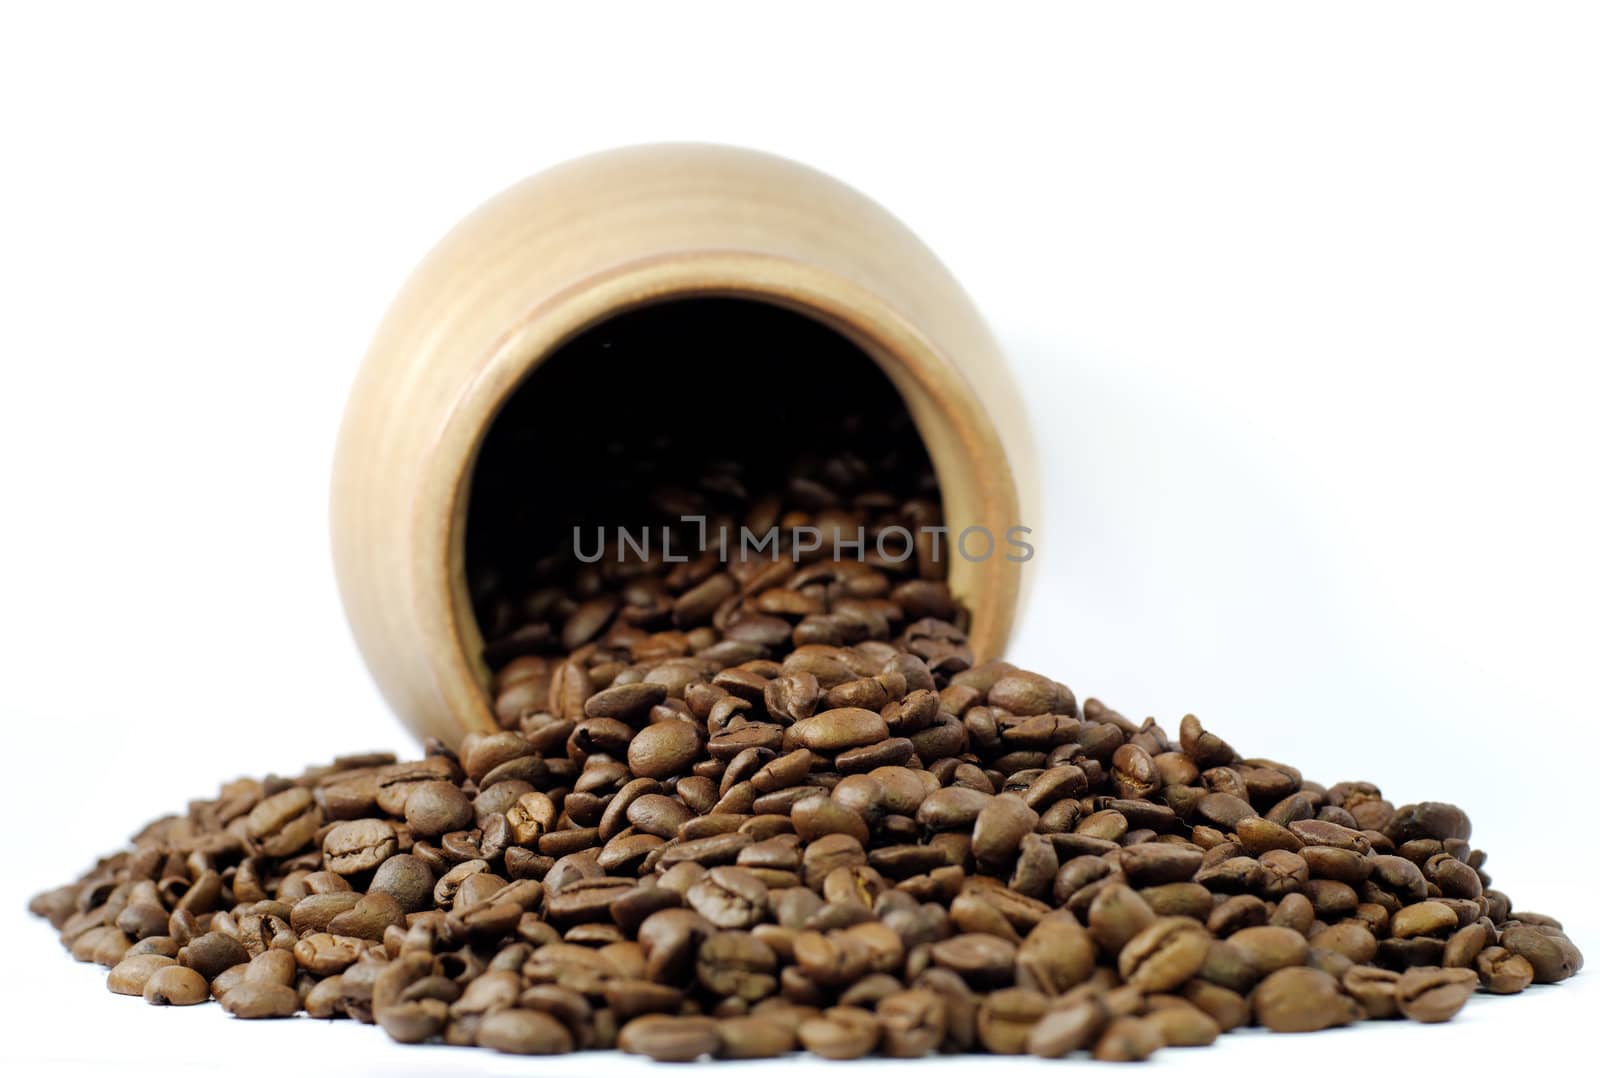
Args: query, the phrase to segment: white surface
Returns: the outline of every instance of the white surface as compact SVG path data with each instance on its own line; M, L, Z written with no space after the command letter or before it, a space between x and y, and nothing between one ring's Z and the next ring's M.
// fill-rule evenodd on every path
M8 859L0 902L10 946L0 1056L196 1069L224 1057L246 1073L303 1044L329 1067L563 1073L585 1061L522 1063L475 1053L384 1051L374 1031L304 1022L251 1027L109 997L20 911L28 892L67 877L142 821L229 777L366 747L404 747L346 638L324 539L326 470L346 387L377 318L412 263L458 216L523 174L582 152L626 142L688 137L756 145L830 170L887 204L925 237L972 290L1009 350L1034 411L1051 499L1037 534L1042 573L1014 654L1129 712L1174 722L1191 708L1243 750L1308 765L1311 778L1371 777L1396 799L1453 798L1471 810L1497 880L1523 904L1562 916L1595 953L1594 871L1553 862L1586 808L1597 644L1596 360L1600 358L1596 18L1582 6L1343 4L1314 13L1278 4L941 9L932 5L656 6L578 14L552 6L451 9L273 3L248 16L205 5L13 6L0 15L0 458L6 497L0 536L0 645L6 684ZM1569 1051L1596 1002L1591 971L1566 988L1475 1005L1447 1029L1388 1026L1306 1040L1239 1037L1208 1053L1168 1053L1162 1064L1222 1072L1258 1059L1332 1068L1390 1051L1393 1066Z

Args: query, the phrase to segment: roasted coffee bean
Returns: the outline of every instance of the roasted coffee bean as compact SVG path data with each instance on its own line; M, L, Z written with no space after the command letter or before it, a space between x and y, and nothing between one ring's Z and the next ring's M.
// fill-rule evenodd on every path
M673 719L662 722L651 723L632 737L627 746L628 766L636 776L661 779L688 772L700 755L702 738L698 727L690 720Z
M876 744L889 736L888 729L882 717L876 712L857 707L842 707L819 712L790 726L786 733L786 742L820 753L830 754L859 746Z
M938 1050L945 1039L948 1021L945 996L927 989L891 992L879 1000L876 1006L876 1012L882 1031L880 1047L883 1054L893 1058L920 1058Z
M1343 922L1314 933L1307 942L1310 948L1338 953L1357 963L1369 963L1376 957L1379 942L1369 929L1357 922Z
M1096 892L1088 911L1088 930L1106 955L1120 955L1127 943L1155 922L1156 916L1146 901L1130 888L1122 884L1114 882Z
M721 1044L716 1022L709 1018L648 1015L634 1019L623 1026L617 1035L617 1047L625 1052L644 1055L658 1062L689 1062L718 1052Z
M1364 1016L1356 1002L1343 994L1338 981L1325 972L1301 967L1280 968L1266 977L1256 989L1253 998L1257 1020L1273 1032L1309 1032L1347 1024Z
M877 1018L871 1012L858 1008L841 1006L830 1008L819 1016L803 1020L798 1029L799 1040L807 1050L824 1058L838 1060L858 1059L870 1053L877 1045L881 1032Z
M1088 979L1094 971L1096 963L1095 942L1070 914L1056 913L1042 919L1027 935L1018 949L1016 957L1016 981L1019 986L1031 988L1051 996L1059 995Z
M534 1055L558 1054L573 1051L574 1043L570 1033L559 1021L539 1011L514 1007L485 1013L477 1025L476 1040L478 1044L504 1053Z
M1202 969L1213 937L1199 923L1186 918L1169 917L1155 920L1126 943L1117 956L1119 973L1128 984L1145 993L1166 992L1178 987Z
M1390 921L1390 931L1395 938L1404 939L1419 936L1443 936L1457 929L1458 919L1454 910L1441 901L1424 901L1403 908L1393 914Z
M1155 1028L1164 1047L1201 1047L1213 1044L1222 1031L1216 1020L1199 1008L1180 997L1158 996L1147 1001L1146 1023Z
M1472 968L1479 954L1497 939L1492 923L1484 919L1479 919L1458 930L1446 942L1443 966L1457 968Z
M957 935L933 945L929 955L935 965L955 972L975 987L1004 985L1013 978L1017 947L1004 938L982 934Z
M645 794L631 801L627 806L627 822L642 832L669 841L678 837L694 817L692 812L679 800L659 794Z
M721 1019L717 1022L715 1032L718 1044L716 1051L718 1058L740 1060L774 1058L792 1051L797 1044L797 1031L779 1020L769 1017L751 1015Z
M795 964L814 983L827 987L840 987L847 986L865 976L871 967L871 955L863 942L842 932L812 930L799 933L793 939L791 949Z
M632 721L644 715L652 708L666 700L668 693L665 686L647 681L625 684L615 684L590 696L584 703L584 714L592 718L612 718Z
M107 987L111 992L126 995L142 995L151 976L158 970L177 964L174 958L156 954L127 955L111 969L107 977Z
M146 978L142 994L146 1002L156 1005L171 1005L186 1006L205 1002L210 996L209 986L201 974L188 967L179 965L169 965L154 971Z
M1398 1013L1397 986L1401 975L1393 971L1369 966L1356 966L1345 973L1341 981L1343 987L1363 1009L1367 1018L1380 1019L1393 1017Z
M1415 838L1450 839L1465 839L1470 837L1471 825L1465 813L1455 805L1439 802L1425 802L1415 805L1406 805L1396 810L1383 830L1387 837L1398 844Z
M407 796L404 810L406 823L412 834L423 837L434 837L469 827L475 821L472 803L455 783L446 781L419 782Z
M1512 953L1525 959L1532 966L1534 982L1542 984L1557 983L1575 973L1580 960L1575 949L1565 937L1548 933L1531 924L1519 923L1506 927L1500 934L1499 945Z
M819 791L815 794L796 803L789 814L794 830L802 841L810 842L829 834L844 834L854 838L856 842L865 845L870 839L870 831L866 822L857 811Z
M1145 1060L1161 1046L1160 1032L1158 1027L1145 1019L1132 1017L1117 1017L1112 1019L1095 1040L1092 1055L1097 1060L1107 1062L1135 1062Z
M402 926L406 915L395 898L385 892L374 891L359 899L351 908L333 917L326 925L327 932L335 936L344 936L380 942L389 926Z
M1024 1051L1033 1026L1045 1012L1048 1006L1047 998L1041 993L1029 988L1014 987L996 991L987 996L980 1005L977 1019L979 1040L991 1053L1007 1055L1019 1054Z
M1251 968L1264 976L1277 970L1302 965L1310 948L1306 938L1293 929L1274 926L1260 926L1240 930L1229 938L1228 943L1240 952Z
M1447 1021L1462 1008L1478 986L1478 976L1472 970L1418 967L1406 970L1399 978L1394 990L1396 1004L1402 1014L1411 1019L1427 1023Z
M1040 816L1015 794L1005 794L989 799L973 822L972 851L980 866L997 866L1008 865L1015 860L1022 839L1034 831Z
M1029 1053L1046 1058L1058 1058L1094 1044L1110 1018L1100 999L1090 997L1063 1007L1053 1007L1044 1014L1029 1032L1026 1048Z
M234 937L221 932L208 932L195 938L178 951L177 958L178 963L193 969L208 982L229 967L249 961L251 953Z
M675 1013L681 1008L684 997L683 991L675 987L641 979L623 979L606 982L604 990L606 1003L619 1020L625 1023L638 1015L658 1013L669 1014Z
M1482 984L1488 991L1497 994L1514 994L1528 987L1535 980L1535 970L1527 958L1499 946L1485 948L1476 958L1474 966Z
M394 827L389 821L378 819L360 819L341 823L334 826L323 839L324 862L330 870L345 875L354 875L376 869L397 852L398 840Z
M435 881L433 873L421 859L408 854L400 854L388 858L379 865L370 885L370 891L389 894L405 913L419 912L431 905Z
M699 983L709 992L717 996L737 998L752 1002L772 995L777 987L778 957L770 946L748 933L730 931L713 933L701 944L696 960L696 973Z
M270 857L285 857L296 853L309 845L322 823L322 813L308 788L294 786L275 794L259 802L249 813L247 823L250 837L258 843L262 852Z
M404 1044L421 1044L430 1040L444 1029L449 1019L449 1005L443 1000L430 998L399 1001L376 1013L376 1021L394 1041Z
M1167 843L1149 842L1124 847L1116 854L1115 862L1131 885L1139 887L1187 882L1202 865L1203 852L1195 848Z
M235 1017L251 1019L291 1017L300 1010L300 997L293 988L286 985L246 979L223 995L220 1000L224 1010Z

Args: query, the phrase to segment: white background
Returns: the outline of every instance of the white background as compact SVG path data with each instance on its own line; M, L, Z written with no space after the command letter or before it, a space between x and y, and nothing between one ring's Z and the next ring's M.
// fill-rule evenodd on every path
M343 625L325 540L327 472L344 395L369 334L409 267L466 210L527 173L595 148L668 138L736 142L790 155L838 175L901 214L967 283L1007 348L1033 412L1049 498L1037 533L1041 572L1013 654L1134 715L1196 712L1244 751L1298 762L1321 781L1367 776L1395 799L1455 799L1471 811L1497 881L1525 906L1563 915L1581 945L1600 950L1593 870L1569 859L1592 805L1597 579L1595 372L1600 353L1596 23L1591 9L1542 4L1136 5L583 5L306 5L278 2L247 10L209 5L8 5L0 17L0 642L6 695L4 1058L185 1069L228 1057L247 1070L291 1050L315 1051L313 1068L557 1070L470 1052L386 1051L379 1032L305 1021L246 1028L207 1008L179 1015L110 996L20 910L28 892L68 877L143 821L237 773L293 768L343 750L409 746L371 687ZM1475 1005L1450 1028L1370 1027L1311 1040L1234 1036L1212 1052L1164 1052L1164 1064L1228 1073L1245 1066L1350 1067L1386 1045L1394 1061L1499 1060L1512 1067L1573 1045L1596 1000L1593 970L1566 987Z

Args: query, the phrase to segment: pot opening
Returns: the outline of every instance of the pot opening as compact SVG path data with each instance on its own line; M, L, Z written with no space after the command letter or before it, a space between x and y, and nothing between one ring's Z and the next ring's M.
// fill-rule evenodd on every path
M464 572L483 646L481 673L492 682L498 721L509 726L546 705L546 676L558 659L580 649L589 668L608 665L611 676L631 664L692 656L720 646L716 659L758 657L784 624L795 642L850 644L934 615L965 625L946 585L940 491L927 450L899 393L868 353L837 330L794 310L752 299L702 297L665 301L620 313L579 333L544 359L505 402L483 440L470 481L464 538Z

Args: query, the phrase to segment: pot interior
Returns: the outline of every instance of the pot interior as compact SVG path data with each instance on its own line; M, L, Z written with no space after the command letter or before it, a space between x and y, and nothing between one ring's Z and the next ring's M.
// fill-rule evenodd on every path
M940 492L927 448L895 386L868 354L843 334L804 313L755 299L696 296L626 310L582 331L539 362L501 408L483 439L470 480L464 539L464 570L489 672L524 654L558 655L621 631L625 636L695 629L650 597L650 589L735 562L743 573L777 558L809 563L834 556L863 559L911 577L944 579L942 556L933 558L919 527L940 518ZM862 518L900 519L907 533L873 531L858 551L854 523ZM795 552L813 539L793 526L821 526L822 550ZM616 607L593 634L586 631L596 605ZM776 525L779 535L775 550L761 543ZM587 623L573 627L574 615L587 604ZM721 611L724 624L738 610Z

